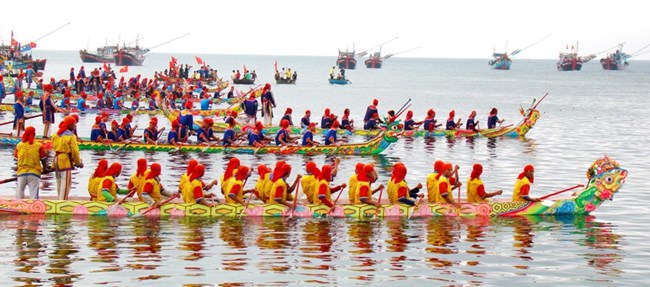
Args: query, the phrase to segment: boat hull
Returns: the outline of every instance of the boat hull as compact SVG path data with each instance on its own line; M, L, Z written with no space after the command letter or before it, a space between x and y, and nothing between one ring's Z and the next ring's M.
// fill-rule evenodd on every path
M374 59L368 59L364 61L365 66L368 68L375 68L377 69L382 68L383 62L382 60Z
M276 82L276 84L296 84L296 80L291 79L275 78Z
M242 78L240 79L233 79L233 83L236 84L250 85L254 84L255 80L256 79L248 79Z
M346 85L352 83L347 79L328 79L328 80L330 84L339 85Z
M116 53L113 55L114 61L117 66L142 66L142 64L145 58L143 56L140 58L133 54L128 52L121 51Z
M492 69L497 70L510 70L512 63L512 61L511 60L507 60L505 61L497 61L492 64Z
M349 69L351 70L356 68L357 60L352 56L342 56L344 57L339 57L336 62L339 69Z
M112 57L107 57L87 52L81 51L79 52L82 62L87 63L114 63L114 58Z

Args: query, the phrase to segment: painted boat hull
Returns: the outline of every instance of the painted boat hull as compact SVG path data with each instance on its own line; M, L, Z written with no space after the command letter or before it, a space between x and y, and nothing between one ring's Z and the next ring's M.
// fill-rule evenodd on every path
M255 80L256 79L246 79L243 78L239 79L234 79L232 80L234 84L237 84L250 85L254 84Z
M356 68L357 61L352 54L352 56L346 55L348 56L339 56L339 57L336 62L339 69L347 69L352 70Z
M370 58L366 60L364 62L366 68L375 68L377 69L382 68L383 62L381 59Z
M501 60L495 62L491 65L492 69L499 70L510 70L512 63L512 61L510 60L504 60L506 61Z
M123 51L119 51L121 52L118 52L113 55L114 61L117 66L142 66L143 61L145 60L145 56L138 57L135 55L131 53Z
M297 80L290 79L276 78L275 77L276 83L277 84L296 84L296 82Z
M112 57L106 57L96 54L94 54L89 52L79 51L80 57L83 63L114 63L114 58Z

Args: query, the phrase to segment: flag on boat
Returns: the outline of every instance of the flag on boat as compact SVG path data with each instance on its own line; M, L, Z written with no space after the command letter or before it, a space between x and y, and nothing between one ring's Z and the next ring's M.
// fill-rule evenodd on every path
M120 73L124 73L128 72L128 66L122 66L124 67L120 68Z
M244 64L243 66L243 74L246 74L247 72L246 66Z
M14 47L19 46L19 44L14 38L14 34L12 29L11 31L11 46Z
M200 57L196 56L195 57L196 61L198 65L203 65L204 63L202 59Z
M175 57L171 56L171 62L174 66L177 62L177 59Z
M274 65L274 69L277 73L278 70L277 65L277 60L275 60Z
M103 67L104 71L109 72L109 68L107 64L105 63L104 62Z

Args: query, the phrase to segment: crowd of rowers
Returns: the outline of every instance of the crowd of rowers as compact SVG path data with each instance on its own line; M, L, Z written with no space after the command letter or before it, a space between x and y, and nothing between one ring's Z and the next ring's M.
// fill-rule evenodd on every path
M309 204L323 204L333 208L341 194L333 201L332 194L348 188L348 200L350 204L367 204L379 207L382 195L375 197L376 193L387 187L387 197L390 204L418 205L426 196L428 203L459 205L460 201L454 199L454 188L460 190L459 166L439 160L433 164L433 172L427 176L425 185L419 183L410 187L406 180L407 168L405 164L400 162L393 165L391 177L385 185L372 186L378 181L378 175L373 165L360 162L355 165L355 171L346 183L335 185L331 184L338 173L339 160L320 166L312 161L306 163L304 175L298 174L293 181L289 181L292 171L292 166L284 161L278 161L273 169L261 163L256 169L258 179L253 188L247 188L246 183L253 173L253 168L241 164L239 158L230 158L224 173L219 181L213 180L207 183L203 180L206 174L205 166L193 158L188 162L187 171L181 175L177 189L167 189L161 183L162 166L158 163L148 164L145 158L137 159L137 168L130 177L127 186L129 196L136 194L138 199L152 205L160 204L162 197L180 196L185 203L201 204L211 207L220 202L218 193L225 198L225 202L244 204L244 196L255 197L267 204L280 204L291 206L295 196L300 196L296 190L299 182ZM40 143L34 141L34 129L30 126L23 136L22 141L16 148L15 156L18 160L17 173L19 179L23 177L23 182L19 181L16 198L24 198L24 188L29 187L31 199L38 199L38 184L31 186L24 179L31 177L38 182L47 161L46 156ZM115 181L121 174L122 166L118 161L111 164L103 158L98 164L88 181L88 192L92 201L113 202L117 201L119 187ZM488 193L481 179L483 168L479 163L473 165L472 170L466 182L466 201L470 203L485 203L489 198L502 194L501 190ZM534 167L527 164L517 178L513 192L512 201L540 201L529 195L534 178ZM62 123L55 139L59 136L65 145L66 138L73 141L74 118L68 117ZM72 155L69 161L76 167L82 168L83 164L78 156L78 152L70 151ZM55 159L55 169L59 172L62 167L69 171L73 166L56 166L59 160ZM221 181L219 192L209 191ZM67 192L64 197L59 194L59 199L67 199ZM59 143L55 142L55 149L61 147ZM59 183L57 176L57 188Z

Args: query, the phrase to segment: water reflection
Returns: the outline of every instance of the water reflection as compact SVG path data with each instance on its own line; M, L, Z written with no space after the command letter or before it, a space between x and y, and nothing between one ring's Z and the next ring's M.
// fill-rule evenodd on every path
M181 230L180 237L179 249L187 252L182 258L186 261L196 261L205 257L206 242L204 234L204 229L210 226L210 219L201 217L197 218L188 218L180 218L178 221L181 225L183 229ZM194 266L189 268L195 268Z
M347 251L351 254L351 259L354 263L349 268L350 270L363 273L373 272L376 271L376 266L379 262L373 254L377 251L377 233L381 227L376 221L356 220L348 221L348 239L351 244L351 248ZM366 275L361 275L355 279L362 280L369 280Z
M454 245L459 239L460 224L456 218L448 217L434 217L427 221L427 235L426 237L428 245L425 249L429 255L433 255L425 260L433 267L445 269L453 265L457 264L457 261L448 258L452 257L447 255L459 253L455 245Z
M82 275L78 274L70 269L70 265L80 259L76 256L72 256L78 252L78 243L74 242L75 233L71 223L71 216L53 216L49 219L53 221L53 229L51 230L51 246L49 249L48 257L49 267L45 270L50 274L55 275L51 280L56 286L64 286L73 284L77 277Z
M219 237L226 245L226 249L222 254L222 265L225 270L234 271L238 271L245 270L245 267L250 259L246 251L247 246L246 242L247 236L245 233L245 226L249 226L246 221L238 218L229 218L222 221L219 226L220 232Z
M160 237L160 219L153 217L142 217L133 221L131 225L132 229L131 233L134 235L133 242L130 242L133 253L133 259L129 258L129 263L127 266L133 269L144 270L154 270L158 268L162 260L160 254L162 246L161 245L162 241ZM154 264L146 264L154 262Z
M332 220L313 219L309 219L304 224L302 234L302 243L299 248L302 252L302 256L306 258L301 261L300 267L306 270L328 270L333 269L334 266L332 253L333 239Z
M260 218L252 218L252 222L259 226L256 244L260 249L259 260L257 265L260 270L268 271L283 272L288 270L293 267L289 262L288 255L292 248L289 236L297 221L292 219L277 217L279 218L258 217Z
M14 281L29 285L43 283L37 274L40 273L38 268L41 264L40 259L45 253L47 246L42 243L40 238L41 232L40 221L44 219L44 216L22 216L17 219L16 226L11 226L3 228L8 230L15 227L16 234L14 243L16 247L16 257L14 263L16 267L16 271L22 273L20 277L13 278Z

